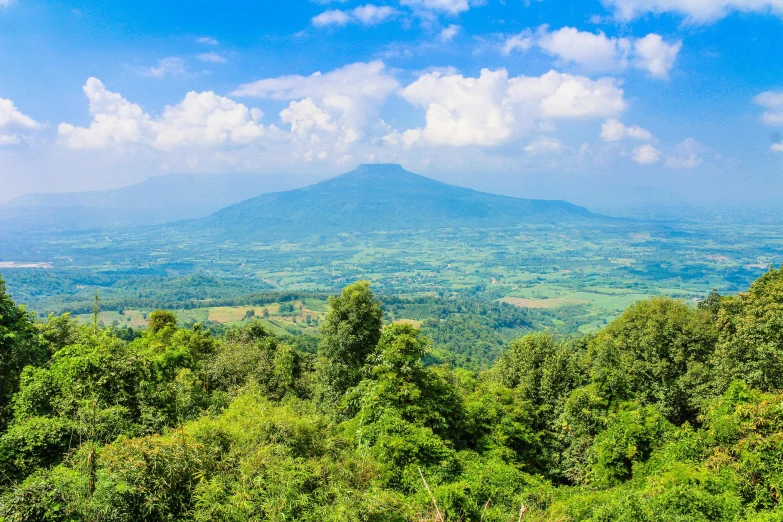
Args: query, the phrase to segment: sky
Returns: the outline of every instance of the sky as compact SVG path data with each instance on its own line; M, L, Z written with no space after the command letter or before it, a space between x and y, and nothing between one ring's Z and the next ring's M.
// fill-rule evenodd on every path
M555 0L329 0L117 1L0 0L0 202L27 192L90 190L124 186L158 174L190 172L333 175L350 170L360 163L392 162L444 181L514 196L566 199L593 207L734 203L748 207L779 204L783 190L783 0L614 0L571 2Z

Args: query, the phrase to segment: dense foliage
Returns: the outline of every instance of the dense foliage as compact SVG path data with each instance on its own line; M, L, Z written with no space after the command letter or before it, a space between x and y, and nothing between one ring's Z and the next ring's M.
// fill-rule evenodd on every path
M731 296L712 295L697 308L663 297L639 302L594 336L558 339L547 333L530 333L509 343L490 370L476 371L432 362L430 341L410 324L388 324L367 283L354 283L330 301L317 352L293 345L267 331L258 320L218 335L198 324L182 327L171 312L155 311L143 333L125 336L96 325L80 325L65 315L37 321L0 288L0 519L4 521L317 520L352 521L573 521L748 520L760 522L783 519L780 491L783 468L783 269L769 271L744 293Z

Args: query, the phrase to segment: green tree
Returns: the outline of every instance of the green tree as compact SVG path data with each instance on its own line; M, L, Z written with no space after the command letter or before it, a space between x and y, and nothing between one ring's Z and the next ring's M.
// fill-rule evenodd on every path
M12 396L18 390L20 374L23 368L28 365L43 365L48 359L48 351L43 343L37 338L33 315L20 306L16 305L7 291L4 280L0 277L0 431L6 424L9 417L9 407Z
M537 411L538 429L544 429L552 423L562 411L562 407L568 394L581 383L584 377L578 367L575 355L565 343L561 344L554 341L549 333L536 333L527 335L509 344L508 349L497 362L492 372L501 383L510 388L519 388L520 396L523 400L530 401Z
M680 424L686 421L695 422L701 401L709 395L710 369L709 364L715 349L717 334L708 311L694 309L677 300L660 297L633 304L618 318L600 332L589 344L589 356L592 361L592 380L600 385L603 394L612 401L623 401L635 396L643 404L654 404L673 423Z
M752 284L748 292L723 299L717 321L719 333L718 347L715 354L716 380L717 392L723 392L733 380L741 379L752 387L767 391L783 388L783 268L775 270L770 270Z
M152 333L156 333L166 328L172 327L176 327L177 321L176 315L173 312L165 310L156 310L149 314L149 328Z
M319 372L325 389L323 393L325 402L336 404L340 396L351 387L357 385L361 379L361 370L380 339L383 317L383 313L380 303L375 299L368 282L362 281L345 287L340 296L329 299L330 308L321 327L320 353L324 359Z

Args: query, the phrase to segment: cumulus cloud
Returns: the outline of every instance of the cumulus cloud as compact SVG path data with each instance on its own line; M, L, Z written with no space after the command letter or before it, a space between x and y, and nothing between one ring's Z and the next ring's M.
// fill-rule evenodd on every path
M323 27L333 25L343 26L349 23L357 23L368 26L375 25L387 21L399 13L391 6L380 6L368 4L363 6L359 6L351 10L338 10L336 9L328 10L312 18L311 23L318 27Z
M505 40L502 47L502 51L504 55L508 55L517 50L526 51L533 47L534 43L533 33L528 29L519 34L508 36Z
M415 8L424 10L445 12L454 15L469 10L470 6L470 2L467 0L400 0L400 5L409 6Z
M649 165L657 163L659 160L661 155L660 151L650 144L644 144L634 148L632 152L632 160L641 165Z
M318 27L322 27L332 25L340 25L340 26L348 24L351 20L351 16L344 11L338 10L327 10L312 18L311 23Z
M143 71L143 74L150 77L161 78L167 76L181 74L185 72L185 63L183 59L178 57L167 57L158 61L158 64Z
M679 169L691 169L699 166L704 162L700 155L708 150L706 147L692 138L688 138L676 146L676 153L667 157L666 166Z
M383 22L397 14L397 11L389 6L378 6L370 4L357 7L351 11L352 15L364 25L374 25Z
M204 37L200 37L196 38L196 42L201 44L214 46L219 44L219 43L215 38L203 36Z
M502 53L509 54L515 50L526 51L535 46L556 57L565 64L572 64L593 71L617 71L633 67L645 71L655 78L666 78L671 69L682 46L681 42L666 43L660 35L652 33L642 38L623 38L609 37L602 32L594 33L579 30L573 27L565 27L551 32L546 24L533 32L528 29L518 34L507 37L502 46Z
M783 125L783 91L766 91L753 98L754 103L765 109L761 117L761 121L768 125L776 126ZM783 142L771 144L771 150L777 152L783 152Z
M764 123L768 125L783 125L783 91L766 91L753 98L754 103L766 109L761 118Z
M612 118L602 124L600 137L603 141L610 142L614 142L629 138L644 141L649 141L654 139L653 135L647 130L638 126L633 126L629 127L625 125L617 119Z
M634 66L640 69L648 71L651 76L658 78L667 78L669 73L673 67L677 56L682 46L681 40L671 44L664 42L661 36L652 33L640 39L635 40L633 44L634 58Z
M622 90L612 78L591 79L552 71L537 77L517 76L510 79L505 69L492 70L483 69L478 77L466 77L458 73L444 74L438 71L425 74L401 91L401 95L412 104L426 109L426 123L419 136L424 142L436 145L463 146L471 145L488 146L498 145L519 134L529 133L540 123L558 119L574 119L615 116L625 110L626 106Z
M19 111L11 100L0 98L0 128L16 128L30 130L36 130L41 129L42 125L29 116L26 115Z
M725 17L734 12L763 13L770 13L783 17L783 1L779 0L638 0L604 0L604 4L613 10L615 18L624 21L629 21L643 16L648 13L656 14L667 13L672 13L684 16L689 23L696 24L705 24L713 22Z
M336 131L342 135L342 140L352 142L364 134L368 122L376 116L381 106L388 96L399 87L397 80L387 71L384 62L376 60L368 63L354 63L326 73L317 72L309 76L291 75L265 79L242 85L231 94L235 96L246 96L276 100L299 102L306 99L328 115L330 119L337 124ZM300 114L300 108L289 107L291 114ZM314 128L320 128L313 122Z
M448 42L454 39L461 30L461 26L454 24L452 24L447 27L441 30L440 35L440 40L443 42Z
M93 119L89 127L77 127L68 123L62 123L57 127L60 140L70 149L91 149L132 144L143 145L162 150L170 150L177 147L190 146L214 146L226 144L246 144L263 136L266 131L258 121L263 115L260 110L251 108L209 91L200 93L191 92L178 104L165 107L161 115L154 119L138 105L127 100L117 93L108 90L98 78L89 78L83 89L89 101L89 109Z
M548 31L546 27L542 27L537 34L536 43L539 47L569 63L575 63L593 70L611 70L618 67L624 67L631 48L630 40L626 38L609 38L602 31L597 34L584 31L580 31L572 27L565 27L555 31Z
M21 142L23 134L19 134L24 132L35 131L41 129L43 125L21 112L10 99L0 98L0 146L17 144Z

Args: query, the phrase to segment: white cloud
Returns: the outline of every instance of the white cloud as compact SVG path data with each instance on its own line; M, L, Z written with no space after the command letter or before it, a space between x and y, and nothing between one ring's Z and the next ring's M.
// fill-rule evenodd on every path
M138 105L128 101L119 94L107 90L101 81L95 78L89 78L84 87L93 119L89 127L77 127L68 123L61 123L58 127L58 133L62 142L70 149L91 149L132 144L145 145L156 149L165 150L186 146L214 146L226 144L246 144L265 135L265 128L257 122L262 116L261 110L249 108L212 92L189 92L179 104L165 107L160 117L154 119Z
M5 146L19 144L22 140L22 135L18 132L33 131L40 130L44 126L32 118L18 110L14 103L9 99L0 98L0 146Z
M640 39L635 40L633 45L634 57L634 66L640 69L648 71L651 76L658 78L667 78L669 73L673 67L677 56L682 46L681 41L670 44L664 42L661 36L652 33Z
M573 27L565 27L552 31L545 25L538 28L534 34L530 29L506 38L502 47L502 52L507 55L516 50L526 51L535 46L556 57L565 64L573 64L588 70L597 71L618 71L626 69L630 66L647 72L652 76L658 78L666 78L671 69L682 46L681 42L666 43L660 35L652 33L640 39L607 37L603 32L593 33L579 30Z
M532 155L551 154L556 154L562 152L564 147L560 141L554 138L545 136L539 136L524 147L525 152Z
M464 76L456 73L444 74L436 71L425 74L401 91L401 95L412 104L426 109L426 124L420 133L421 140L435 145L464 146L472 145L491 146L503 143L515 136L530 133L540 123L555 119L572 119L613 116L625 110L626 106L622 91L614 79L604 78L594 81L588 78L550 71L538 77L521 76L509 78L506 69L490 70L484 68L478 78Z
M203 36L205 37L200 37L196 38L196 42L201 44L214 46L219 44L219 43L215 38L209 37Z
M396 79L387 72L385 65L382 61L377 60L369 63L360 62L347 65L324 74L319 71L309 76L290 75L260 80L239 86L231 95L246 96L277 100L298 100L310 98L332 114L338 115L340 119L353 124L363 123L371 110L377 108L399 85Z
M325 111L321 109L309 98L305 98L304 100L291 102L288 108L284 109L280 114L282 121L290 125L292 133L303 137L307 135L312 135L313 131L319 129L329 132L333 132L337 130L337 126L330 115Z
M42 125L29 116L26 115L19 111L11 100L0 98L0 128L16 128L28 130L37 130L43 127Z
M15 0L0 0L0 8L5 8L11 5L14 1Z
M688 169L697 167L703 163L703 159L700 156L700 154L707 151L707 148L692 138L687 138L677 146L677 153L668 157L665 165L672 168L684 169Z
M776 143L771 146L771 150L777 152L783 152L783 142L779 142L781 143Z
M222 55L218 53L214 52L210 52L208 53L203 53L196 55L196 58L201 61L212 63L227 63L228 60Z
M502 51L505 56L516 50L527 51L534 45L534 40L532 32L529 29L521 33L507 37L503 44Z
M330 25L346 25L351 21L351 17L346 12L339 10L328 10L312 18L311 23L318 27L322 27Z
M650 144L644 144L634 148L632 152L632 160L641 165L648 165L656 163L659 161L661 155L660 151Z
M181 74L185 72L185 63L183 59L178 57L168 57L160 60L156 66L151 67L143 72L144 75L157 78L161 78L165 76Z
M783 91L766 91L753 98L754 103L766 109L761 118L764 123L768 125L783 125Z
M21 142L21 138L15 134L0 134L0 146L6 146L19 144Z
M602 124L600 137L603 141L612 142L620 141L624 139L629 138L644 141L650 141L654 139L653 135L647 130L638 126L633 126L629 127L625 125L617 119L612 118Z
M324 74L318 72L308 76L292 75L266 79L239 86L233 95L254 97L277 100L290 100L291 104L281 117L295 129L311 129L319 133L309 136L309 140L320 140L325 147L333 140L337 140L334 145L339 148L357 141L367 134L370 123L375 120L382 105L390 94L399 88L397 80L388 73L383 62L374 61L367 63L354 63ZM321 113L328 115L328 120L336 125L327 127L323 125L325 118ZM293 133L297 139L302 139L301 133ZM313 121L303 121L309 115ZM300 105L304 100L308 100L306 105ZM329 137L323 133L335 135Z
M470 2L467 0L400 0L400 5L408 6L424 10L435 11L440 11L455 15L470 9Z
M623 21L629 21L643 16L648 13L656 14L667 13L673 13L684 16L689 23L696 24L707 24L728 16L731 12L768 13L783 17L783 0L604 0L605 5L612 9L616 18Z
M397 11L391 7L387 6L378 6L370 4L357 7L351 11L352 15L364 25L374 25L383 22L397 14Z
M448 42L454 39L461 30L461 26L455 24L451 24L440 32L440 40L443 42Z
M318 27L323 27L331 25L336 25L343 26L349 23L357 23L369 26L376 25L390 19L399 13L391 6L377 6L372 4L368 4L363 6L359 6L351 10L328 10L312 18L311 22Z
M565 27L549 33L544 26L537 34L536 42L539 47L569 63L575 63L593 70L612 70L618 67L624 67L625 61L631 47L630 39L624 38L610 38L601 32L597 34L578 30L572 27Z

